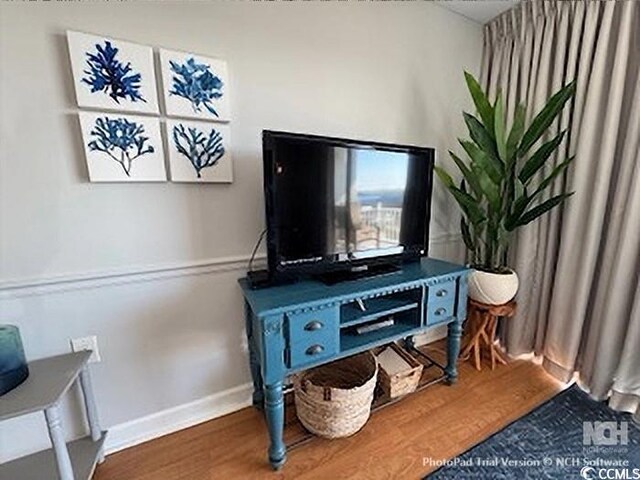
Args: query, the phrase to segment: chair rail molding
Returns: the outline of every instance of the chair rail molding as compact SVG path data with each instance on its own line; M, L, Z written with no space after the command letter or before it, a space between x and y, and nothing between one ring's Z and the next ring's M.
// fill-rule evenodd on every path
M11 297L47 294L72 290L98 288L115 285L162 280L171 278L243 270L247 268L250 256L246 255L237 256L220 257L196 261L178 262L170 264L159 264L128 268L79 273L64 274L22 279L4 281L0 282L0 299ZM267 255L261 254L256 256L259 265L265 262Z
M187 276L213 274L232 271L246 271L251 255L237 255L233 256L218 257L195 261L190 261L132 267L73 273L57 274L46 276L0 281L0 300L12 298L55 293L81 289L89 289L124 284L154 281ZM462 241L459 233L447 233L431 237L429 241L430 245L442 245ZM266 263L266 253L259 253L254 259L256 267L264 267Z

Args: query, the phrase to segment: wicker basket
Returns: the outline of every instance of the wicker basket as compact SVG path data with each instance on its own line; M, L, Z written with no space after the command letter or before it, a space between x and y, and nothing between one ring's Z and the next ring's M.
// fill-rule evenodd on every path
M387 397L392 398L397 398L415 391L419 383L423 369L423 364L416 359L395 343L376 349L375 354L378 354L387 347L391 348L411 366L408 369L391 375L387 373L381 364L379 370L379 380L381 388Z
M377 379L378 366L375 358L371 352L365 352L302 373L294 377L295 401L296 411L300 422L311 432L324 438L338 438L352 435L361 429L369 418Z

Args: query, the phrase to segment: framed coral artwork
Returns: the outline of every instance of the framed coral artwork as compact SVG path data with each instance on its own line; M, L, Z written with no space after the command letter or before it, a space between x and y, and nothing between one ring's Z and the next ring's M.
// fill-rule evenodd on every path
M76 96L79 107L85 107L132 112L159 113L154 65L152 48L106 37L68 31L67 37Z
M229 126L225 124L174 120L166 121L170 172L172 181L179 182L231 183L233 179L232 171L231 142L229 130Z
M94 182L149 182L166 181L164 154L158 118L107 113L80 112L79 117L90 180Z
M167 116L194 118L225 122L230 120L229 101L229 84L226 61L180 52L160 49L160 54L163 88Z

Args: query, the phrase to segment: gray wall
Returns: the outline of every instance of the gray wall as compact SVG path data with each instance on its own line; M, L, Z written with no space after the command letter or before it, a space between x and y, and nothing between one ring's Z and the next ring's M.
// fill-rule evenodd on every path
M260 131L267 128L435 146L441 157L463 131L460 110L470 108L462 76L463 69L478 72L482 41L480 26L433 4L412 2L347 3L171 2L54 3L50 4L1 4L0 15L0 321L21 326L27 355L32 359L69 351L69 337L98 334L103 360L92 367L101 418L106 426L120 425L206 398L213 399L249 381L242 336L241 298L235 283L263 225ZM64 32L68 29L107 35L148 45L188 51L226 59L230 68L234 181L232 185L143 184L91 184L87 181ZM44 423L38 416L0 424L0 461L47 446ZM432 227L434 255L460 258L455 210L440 188L436 188ZM76 420L67 435L74 436L82 425Z

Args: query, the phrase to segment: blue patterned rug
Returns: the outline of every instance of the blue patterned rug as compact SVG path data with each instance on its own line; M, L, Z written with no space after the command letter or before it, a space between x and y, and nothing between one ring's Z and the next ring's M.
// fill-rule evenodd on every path
M640 479L640 426L632 422L631 415L616 412L608 408L605 403L594 401L575 384L525 416L517 420L476 446L443 464L437 460L423 459L424 465L433 465L441 467L426 477L430 480L443 479L516 479L520 480L557 479L582 479L593 480L601 478L620 479Z

